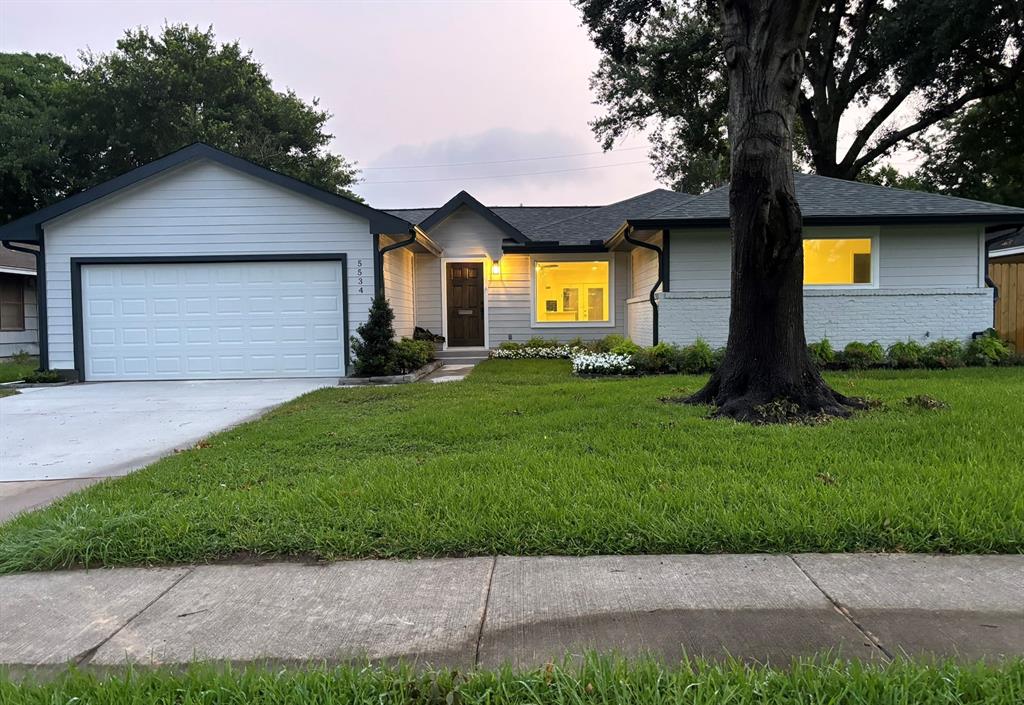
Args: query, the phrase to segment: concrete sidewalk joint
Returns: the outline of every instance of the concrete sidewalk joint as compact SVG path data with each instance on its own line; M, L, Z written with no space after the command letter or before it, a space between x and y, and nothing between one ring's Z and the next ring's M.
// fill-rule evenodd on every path
M893 654L868 630L863 625L859 623L849 611L839 603L824 589L818 583L804 568L800 563L796 556L790 554L789 558L813 586L820 591L825 598L833 605L834 609L846 619L859 631L865 636L884 657L886 661L893 661Z

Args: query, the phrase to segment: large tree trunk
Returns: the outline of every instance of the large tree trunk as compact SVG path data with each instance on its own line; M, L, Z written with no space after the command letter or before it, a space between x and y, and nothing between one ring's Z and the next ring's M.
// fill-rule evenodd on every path
M797 92L802 74L803 53L817 0L719 0L730 86L729 129L731 152L730 210L732 234L731 308L727 349L724 361L705 387L687 401L716 405L716 415L751 421L780 420L779 408L785 409L784 417L819 415L847 416L855 402L829 389L810 359L804 333L802 219L795 196L792 144Z

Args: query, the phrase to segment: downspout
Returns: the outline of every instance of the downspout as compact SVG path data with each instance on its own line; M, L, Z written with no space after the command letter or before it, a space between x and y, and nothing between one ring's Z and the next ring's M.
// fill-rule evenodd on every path
M10 241L2 241L3 246L10 250L35 256L36 262L36 295L39 354L39 371L45 371L49 368L48 353L48 330L46 292L46 276L44 240L42 236L41 227L37 226L37 233L39 234L38 249L32 249L18 246Z
M413 230L408 239L396 242L381 248L379 247L380 239L380 235L375 233L373 236L374 242L375 257L374 262L374 280L375 296L380 296L385 294L383 270L384 255L388 252L408 246L414 243L416 239L416 234Z
M638 240L632 237L633 227L628 225L624 233L624 239L633 245L654 251L657 255L658 259L658 278L651 290L648 297L652 307L652 322L653 326L652 341L652 345L657 345L659 341L659 308L656 296L656 292L665 279L665 263L662 249L652 244Z

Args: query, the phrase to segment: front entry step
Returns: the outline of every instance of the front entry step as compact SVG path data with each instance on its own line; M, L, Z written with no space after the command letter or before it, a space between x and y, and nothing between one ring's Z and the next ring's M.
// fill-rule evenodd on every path
M475 352L443 351L435 353L435 357L447 365L474 365L488 359L488 352Z

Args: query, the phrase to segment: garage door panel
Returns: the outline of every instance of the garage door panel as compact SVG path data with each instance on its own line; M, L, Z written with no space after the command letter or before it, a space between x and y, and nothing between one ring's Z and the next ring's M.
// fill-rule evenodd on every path
M341 263L336 261L307 261L299 262L182 263L82 265L82 302L86 380L211 378L271 376L306 377L344 375L344 341L341 321L343 312Z

